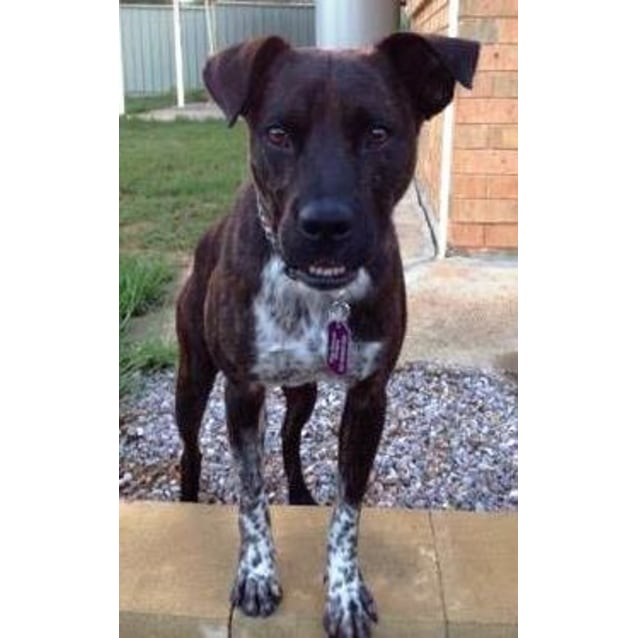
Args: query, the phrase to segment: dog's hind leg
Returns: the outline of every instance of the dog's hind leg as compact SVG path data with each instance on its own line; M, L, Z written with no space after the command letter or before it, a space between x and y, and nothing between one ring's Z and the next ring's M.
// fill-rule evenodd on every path
M294 387L284 387L283 391L286 398L287 409L281 433L282 437L283 459L288 482L289 503L293 505L316 505L316 502L308 489L304 480L301 463L300 452L301 432L303 427L311 416L317 397L317 385L312 383Z
M263 408L264 388L260 386L235 384L228 380L225 393L229 438L239 481L239 513L240 547L236 578L231 593L231 603L240 607L248 616L268 616L273 612L281 599L282 593L275 561L275 553L268 508L262 473L263 439L265 426Z
M214 365L201 334L193 329L182 312L182 305L178 302L177 327L179 346L179 362L175 394L175 416L183 447L180 463L181 475L181 488L180 501L197 502L201 468L201 453L199 447L199 433L202 419L217 371ZM183 295L181 302L187 295Z
M199 485L201 469L201 452L199 448L199 434L202 418L206 407L209 394L213 384L216 372L210 360L205 357L198 359L182 352L180 356L180 360L176 388L175 408L177 425L183 444L183 449L180 462L181 476L181 490L180 501L196 502L198 498Z

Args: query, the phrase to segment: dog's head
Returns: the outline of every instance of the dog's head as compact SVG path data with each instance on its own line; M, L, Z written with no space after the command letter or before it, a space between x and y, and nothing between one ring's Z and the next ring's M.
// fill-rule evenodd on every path
M390 36L367 51L328 51L313 49L294 49L278 37L269 37L234 46L210 58L204 70L204 83L232 125L239 115L244 117L250 129L250 166L257 193L289 269L309 286L324 289L346 286L383 246L391 227L391 211L408 186L415 166L417 135L422 122L438 113L451 101L456 81L470 88L478 56L479 44L462 39L401 33Z

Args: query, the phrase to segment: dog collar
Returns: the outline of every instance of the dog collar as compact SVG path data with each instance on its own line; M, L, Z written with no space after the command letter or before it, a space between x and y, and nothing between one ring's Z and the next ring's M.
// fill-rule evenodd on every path
M279 256L284 264L284 274L289 278L296 281L298 278L295 273L295 270L287 264L280 247L277 235L272 224L272 216L264 205L262 195L256 190L257 214L259 221L265 236L273 252Z
M281 255L278 239L271 222L271 217L268 213L263 203L263 199L258 191L256 191L257 213L259 221L265 236L271 247L274 252Z

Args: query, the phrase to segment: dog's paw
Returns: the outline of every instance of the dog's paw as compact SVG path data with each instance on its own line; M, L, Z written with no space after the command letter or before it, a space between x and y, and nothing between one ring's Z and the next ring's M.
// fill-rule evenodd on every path
M239 570L230 597L231 604L240 607L247 616L268 616L273 613L282 598L282 589L276 574L261 574L244 570Z
M324 612L323 623L324 628L330 638L369 638L371 634L371 625L378 620L375 602L360 574L349 583L337 581L330 586Z

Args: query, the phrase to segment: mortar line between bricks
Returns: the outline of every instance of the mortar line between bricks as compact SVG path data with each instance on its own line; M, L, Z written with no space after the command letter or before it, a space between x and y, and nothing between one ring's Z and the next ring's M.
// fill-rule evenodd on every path
M428 520L434 544L435 563L438 585L444 620L444 634L445 638L449 638L449 622L447 614L447 609L443 585L441 564L440 564L438 547L435 529L432 517L432 512L428 510Z

